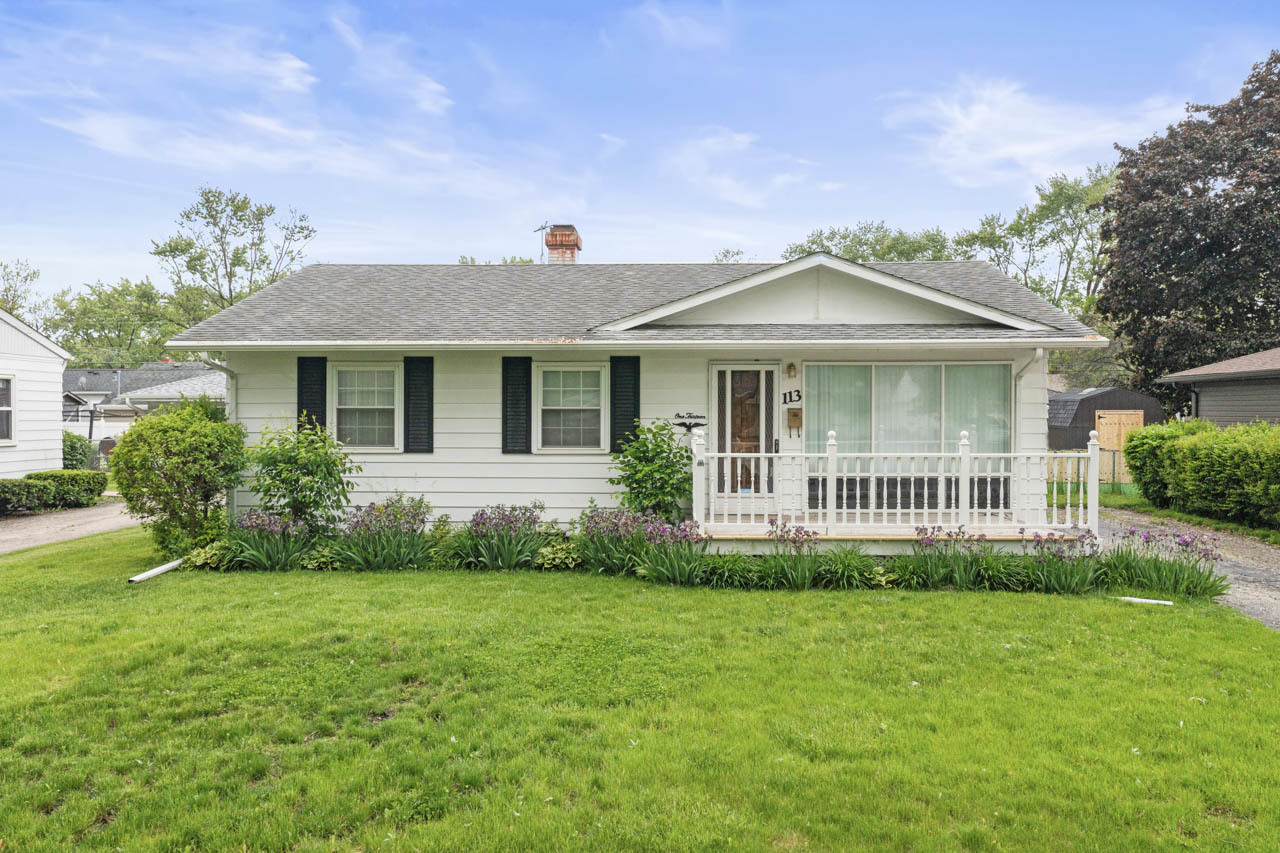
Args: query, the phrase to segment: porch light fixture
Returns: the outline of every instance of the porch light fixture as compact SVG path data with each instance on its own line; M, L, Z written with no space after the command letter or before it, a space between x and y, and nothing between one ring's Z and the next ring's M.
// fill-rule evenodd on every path
M788 378L796 378L797 374L797 366L793 363L788 363L786 366L786 374Z

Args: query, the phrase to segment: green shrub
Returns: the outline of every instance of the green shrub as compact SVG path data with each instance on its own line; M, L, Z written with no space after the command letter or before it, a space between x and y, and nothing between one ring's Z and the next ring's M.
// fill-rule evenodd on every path
M758 558L734 552L703 554L703 582L712 588L729 589L751 589L758 586L759 562Z
M45 505L51 508L66 508L91 506L102 494L108 485L106 472L83 470L55 470L57 471L35 472L27 475L27 479L44 481L51 485L51 495Z
M211 542L225 532L224 502L226 493L241 482L246 459L242 426L210 420L196 407L146 415L121 436L110 458L110 466L130 514L142 518L163 555L172 559Z
M894 577L889 574L859 547L855 545L845 545L817 553L817 571L813 580L814 586L827 589L885 588L893 584Z
M342 534L329 544L328 549L340 568L356 571L378 571L423 569L429 567L434 543L423 531L409 532L397 529L386 529Z
M0 479L0 515L7 515L19 512L32 511L48 507L52 501L54 490L54 484L46 480L24 478L22 479Z
M657 421L648 427L637 421L630 439L622 447L621 451L610 454L619 475L608 480L610 484L625 487L619 498L621 506L639 513L654 513L672 522L678 522L683 516L683 504L690 499L692 492L692 454L668 421Z
M535 568L544 571L574 571L582 568L582 561L578 554L574 541L565 539L560 541L544 545L539 551L535 560Z
M231 532L225 541L229 544L232 552L229 562L231 568L252 571L288 571L302 568L303 559L315 547L315 537L300 533L282 534L271 531L236 529Z
M761 558L760 581L768 588L777 588L801 591L812 588L818 575L819 563L817 552L818 534L799 525L792 526L787 523L770 520L770 536L773 541L772 551Z
M184 559L182 566L183 570L229 571L237 568L233 562L237 552L235 544L227 539L218 539L205 546L192 550Z
M63 469L74 470L88 468L90 460L95 458L93 443L87 438L69 430L63 430Z
M348 506L348 496L354 485L348 478L362 469L345 454L341 443L328 431L303 414L294 427L265 429L261 440L249 454L254 469L250 484L265 512L297 522L311 532L325 534L335 530Z
M226 422L227 418L224 405L204 394L194 398L183 396L176 402L164 404L157 408L156 412L174 412L189 409L194 409L201 413L207 420L218 422Z
M1145 498L1157 507L1166 508L1171 505L1169 491L1172 472L1168 465L1168 445L1184 436L1217 431L1217 426L1207 421L1196 419L1155 424L1130 432L1126 438L1124 446L1125 461L1135 483Z
M678 524L661 522L645 525L642 534L644 546L637 575L655 582L678 585L697 585L702 583L705 567L703 558L706 552L707 542L698 529L697 522L686 521Z
M593 504L579 518L576 524L575 546L586 570L602 574L632 574L640 567L646 549L642 531L647 526L664 523L663 519L650 513L642 513L625 508L601 509Z

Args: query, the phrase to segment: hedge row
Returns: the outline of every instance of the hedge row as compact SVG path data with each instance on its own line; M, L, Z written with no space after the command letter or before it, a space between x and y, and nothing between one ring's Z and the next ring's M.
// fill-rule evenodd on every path
M106 490L108 476L103 472L83 470L58 470L32 473L21 479L0 479L0 515L8 515L16 512L89 506Z
M1125 459L1142 494L1156 506L1253 525L1280 526L1280 426L1260 422L1221 428L1204 420L1191 420L1150 426L1130 433L1125 444Z

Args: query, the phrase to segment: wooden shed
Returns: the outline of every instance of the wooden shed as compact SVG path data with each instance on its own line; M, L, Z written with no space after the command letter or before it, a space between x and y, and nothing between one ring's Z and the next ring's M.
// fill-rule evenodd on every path
M1203 418L1221 426L1262 420L1280 423L1280 348L1276 348L1167 375L1157 381L1189 389L1192 396L1192 415Z
M1157 398L1120 387L1094 387L1049 393L1048 442L1050 450L1068 450L1083 449L1087 446L1090 430L1099 429L1101 445L1106 449L1122 449L1123 437L1129 430L1165 420L1164 409Z

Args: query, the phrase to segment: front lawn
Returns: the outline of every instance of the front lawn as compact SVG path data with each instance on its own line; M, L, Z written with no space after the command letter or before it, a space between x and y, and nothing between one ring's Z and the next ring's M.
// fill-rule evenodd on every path
M577 574L435 572L238 574L177 572L131 587L123 578L156 564L144 532L131 530L0 557L0 838L6 851L81 845L129 849L759 849L1280 849L1280 635L1219 605L1199 602L1148 608L1097 597L937 592L731 592Z

